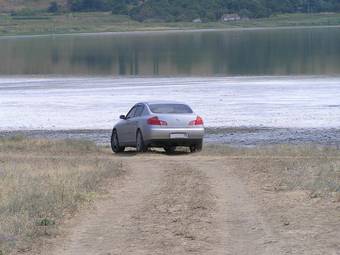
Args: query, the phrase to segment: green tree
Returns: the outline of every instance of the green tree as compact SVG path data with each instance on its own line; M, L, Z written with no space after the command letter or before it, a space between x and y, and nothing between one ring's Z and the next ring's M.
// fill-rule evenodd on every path
M111 10L112 0L71 0L70 3L70 7L72 11L107 11Z
M57 2L56 1L52 1L49 6L48 8L48 12L55 13L59 12L59 6Z
M144 21L149 19L167 21L192 21L193 19L200 18L204 21L217 21L224 13L237 13L244 17L255 18L268 17L274 13L319 12L332 11L336 12L340 11L340 0L68 0L68 5L71 11L106 11L111 10L113 14L129 14L134 20ZM53 13L57 6L52 2L50 6Z

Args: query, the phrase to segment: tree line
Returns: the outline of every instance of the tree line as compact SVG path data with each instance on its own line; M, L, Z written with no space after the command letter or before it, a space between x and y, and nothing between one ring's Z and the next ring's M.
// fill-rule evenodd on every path
M254 18L270 17L272 14L285 13L307 13L330 12L340 12L340 0L67 0L67 6L68 10L73 12L96 11L110 11L114 14L128 15L132 18L139 21L151 20L160 21L191 21L194 19L199 18L204 21L215 21L220 19L223 14L230 13L238 13L241 17ZM57 12L59 7L57 2L52 2L49 9L52 12Z

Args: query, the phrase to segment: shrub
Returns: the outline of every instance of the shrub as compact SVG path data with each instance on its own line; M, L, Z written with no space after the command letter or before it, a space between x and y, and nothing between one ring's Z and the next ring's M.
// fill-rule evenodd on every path
M57 2L53 1L54 2L51 2L48 8L48 12L55 13L59 12L60 7L59 6Z

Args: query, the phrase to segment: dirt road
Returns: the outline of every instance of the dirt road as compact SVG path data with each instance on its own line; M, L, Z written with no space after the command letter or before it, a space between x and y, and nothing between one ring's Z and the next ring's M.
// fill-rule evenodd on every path
M76 216L63 230L63 235L46 248L44 254L65 255L162 254L320 254L340 254L340 233L338 204L331 205L310 200L303 191L283 192L268 189L255 173L251 179L248 171L239 168L240 159L219 157L182 155L168 156L157 154L148 154L135 156L118 157L127 173L125 177L113 183L109 195L96 203L94 209ZM268 178L268 185L272 182Z

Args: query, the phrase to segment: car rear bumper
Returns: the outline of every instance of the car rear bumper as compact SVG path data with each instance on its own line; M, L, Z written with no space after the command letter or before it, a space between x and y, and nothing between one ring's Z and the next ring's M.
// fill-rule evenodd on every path
M166 139L150 140L146 141L147 146L154 147L160 147L181 146L185 146L187 147L199 144L202 142L202 138L200 139Z
M143 131L144 140L148 141L167 140L178 140L182 141L199 140L203 139L204 135L204 127L186 128L167 128L153 127ZM179 136L183 135L186 137L180 137L172 138L173 134Z

